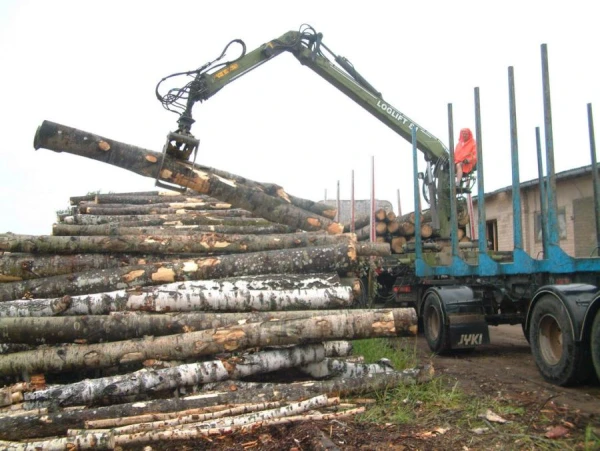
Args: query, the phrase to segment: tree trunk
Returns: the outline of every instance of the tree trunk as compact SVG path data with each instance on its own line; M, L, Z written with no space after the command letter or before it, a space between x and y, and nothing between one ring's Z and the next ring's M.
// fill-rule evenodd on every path
M415 212L411 212L401 216L396 219L399 222L409 222L414 224L415 222ZM423 215L421 215L421 222L423 222Z
M400 228L400 223L394 220L391 221L387 223L387 231L390 235L394 236L399 234Z
M23 373L53 373L84 369L103 368L155 358L166 360L179 360L227 352L240 351L250 347L291 345L341 339L356 339L397 335L396 316L402 321L402 312L396 315L393 309L385 313L351 313L285 321L264 322L160 337L146 337L142 339L87 345L70 345L17 353L7 355L0 359L0 374L8 375Z
M368 214L364 214L354 219L356 220L354 222L354 227L355 231L356 231L370 224L370 215ZM349 231L351 230L351 226L350 222L344 224L344 231Z
M159 168L157 162L162 160L162 154L117 142L95 135L47 121L44 121L36 133L34 143L35 149L44 148L60 152L64 151L96 160L120 167L150 178L158 178L164 181L187 187L200 193L209 195L240 208L246 209L273 222L281 223L307 231L326 230L330 233L334 234L343 232L342 226L324 217L313 214L257 190L245 188L208 172L193 168L190 163L167 157L162 168Z
M387 231L387 223L383 222L376 222L375 229L377 237L378 236L382 236L386 235Z
M359 229L355 229L355 234L357 238L358 241L366 241L370 240L371 225L369 224Z
M25 393L26 408L37 408L46 406L61 407L77 405L103 404L118 403L125 397L135 397L142 394L154 394L177 388L246 377L251 375L267 373L287 368L302 366L321 361L325 358L325 350L322 344L313 344L259 352L229 358L182 365L158 370L141 370L134 373L95 379L87 379L72 384L56 386L48 389Z
M412 236L415 234L415 224L407 221L399 222L399 226L398 235L401 236L407 237Z
M430 238L433 234L433 229L430 223L423 223L421 226L421 231L420 231L422 238L426 238L424 239Z
M81 202L87 201L91 201L95 200L98 195L103 196L107 196L96 193L91 193L83 196L74 196L70 197L70 204L74 206L78 205ZM136 192L122 193L106 194L112 196L125 196L130 195L134 196L138 198L152 196L157 196L160 194L159 191L149 191L145 192Z
M370 364L349 362L345 360L326 358L326 359L310 363L300 368L302 372L316 379L320 379L336 377L347 378L357 378L366 377L374 374L395 372L396 371L385 363L374 363Z
M216 210L224 210L226 211L231 209L231 204L225 203L207 202L189 203L166 203L150 205L124 205L112 204L102 205L94 204L90 205L86 204L80 207L80 212L84 214L99 215L137 215L156 214L160 215L167 214L184 214L197 211L208 212Z
M250 275L273 274L302 274L326 272L335 272L343 274L356 269L358 261L355 246L351 244L340 244L329 246L313 247L217 256L183 260L166 261L143 265L104 269L23 281L0 284L0 301L19 299L26 295L36 298L48 298L69 295L75 296L84 294L110 292L116 288L123 289L151 285L157 285L179 281L215 279ZM99 311L84 311L78 314L102 314L108 311L104 308ZM109 303L114 301L107 298Z
M134 193L130 194L97 194L92 200L95 204L100 205L114 204L145 205L162 204L166 202L218 202L218 200L206 195L198 194L190 195L175 193L159 193L156 195L138 195Z
M0 438L7 440L18 440L30 438L63 435L69 429L85 427L85 421L134 416L151 413L166 413L210 406L250 402L254 402L258 399L265 401L292 401L309 398L319 394L326 394L334 396L354 396L392 388L397 386L428 382L433 376L434 372L432 366L427 366L388 374L378 374L366 378L344 379L321 381L298 382L289 384L252 384L252 389L227 390L190 396L186 398L174 398L155 400L144 402L136 402L86 409L61 410L42 414L33 413L15 417L4 417L0 419Z
M121 254L117 256L113 255L99 254L57 255L35 255L22 253L0 255L0 282L12 282L49 277L64 274L70 274L95 269L113 268L165 260L165 256L134 256Z
M117 224L106 224L94 226L59 224L53 224L53 236L99 236L148 235L155 236L192 235L212 232L216 233L245 235L249 234L256 235L260 235L284 233L288 233L292 232L291 228L285 225L279 224L248 226L204 225L173 226L133 227L121 227Z
M117 312L107 315L64 316L7 318L0 318L0 336L3 343L28 344L32 345L66 343L93 343L124 340L149 336L158 336L225 327L235 325L280 320L286 320L344 314L351 312L360 312L369 313L373 310L364 309L360 310L356 309L350 310L337 309L333 310L313 310L264 312L216 313L205 312L201 313L173 313L157 315L128 312ZM416 332L416 313L411 307L397 311L397 334L403 336L414 336ZM400 317L404 318L401 322Z
M40 317L56 315L65 311L71 304L71 299L68 295L64 297L50 300L32 300L14 301L0 302L0 317Z
M387 213L385 209L381 208L375 211L375 217L376 221L381 222L387 222Z
M398 254L404 253L404 249L403 247L406 243L406 238L402 236L397 236L399 237L394 237L391 241L391 248L393 253Z
M349 234L328 235L321 233L310 233L302 232L293 234L257 235L232 235L209 233L194 235L158 236L143 236L125 235L117 237L105 236L80 236L74 237L52 236L39 236L4 234L0 234L0 251L17 252L64 254L95 253L126 253L173 254L243 253L313 246L332 245L351 241L354 237Z
M251 214L244 210L226 210L222 211L216 210L204 212L199 211L182 214L158 215L103 215L98 216L92 215L83 215L67 216L64 221L65 224L92 225L96 225L118 223L121 227L134 225L139 226L186 225L233 225L237 226L260 225L271 225L274 223L262 218L247 217ZM228 216L221 216L225 214Z

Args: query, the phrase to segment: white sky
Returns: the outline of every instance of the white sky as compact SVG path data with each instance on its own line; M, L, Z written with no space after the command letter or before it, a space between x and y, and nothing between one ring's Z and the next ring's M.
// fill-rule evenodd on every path
M412 1L304 1L230 0L226 2L190 1L4 1L0 2L0 90L0 233L50 234L55 210L67 207L69 197L93 191L113 192L154 190L154 180L73 155L33 149L32 141L37 127L45 119L160 152L168 132L175 129L177 116L164 110L153 94L156 83L166 74L193 69L218 56L226 44L235 37L243 39L250 50L307 22L324 35L324 43L337 54L347 57L369 82L383 93L384 100L448 144L447 103L453 103L455 138L462 127L475 128L473 90L480 88L486 192L511 184L507 67L515 66L521 181L538 177L535 155L535 126L543 126L541 67L541 43L548 43L556 167L559 171L590 164L587 102L596 108L596 122L600 121L600 78L598 18L596 1ZM396 203L396 189L400 189L404 212L412 210L412 153L410 144L307 68L301 66L293 56L284 54L227 86L213 98L195 107L193 133L202 140L198 162L263 182L277 183L296 196L317 200L335 197L338 179L343 198L350 198L351 171L355 170L355 198L369 198L371 156L375 157L377 197Z

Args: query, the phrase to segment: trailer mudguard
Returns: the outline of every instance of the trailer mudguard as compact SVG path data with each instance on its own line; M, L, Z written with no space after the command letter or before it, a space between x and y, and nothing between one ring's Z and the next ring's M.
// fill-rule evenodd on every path
M542 298L548 296L553 297L563 304L568 315L568 318L572 326L573 335L572 337L574 341L580 341L583 339L585 318L593 302L599 302L600 294L597 286L589 284L567 284L565 285L549 285L539 288L536 292L529 306L526 318L526 331L529 332L531 317L532 312L537 302Z
M450 349L472 348L490 342L488 325L485 319L485 314L483 304L481 300L474 297L473 290L466 286L448 286L446 287L433 287L428 290L423 299L430 295L434 294L440 301L442 308L442 320L448 332L449 343L448 344Z

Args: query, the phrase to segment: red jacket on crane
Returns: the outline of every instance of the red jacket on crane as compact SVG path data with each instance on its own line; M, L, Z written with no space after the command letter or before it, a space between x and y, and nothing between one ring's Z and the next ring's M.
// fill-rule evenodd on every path
M463 128L460 132L459 139L454 152L454 158L455 164L462 163L463 173L466 174L471 172L476 164L477 160L477 146L470 128Z

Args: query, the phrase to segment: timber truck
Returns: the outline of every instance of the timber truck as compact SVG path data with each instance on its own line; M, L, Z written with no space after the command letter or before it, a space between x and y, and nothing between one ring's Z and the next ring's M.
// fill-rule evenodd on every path
M165 108L179 114L177 131L168 134L162 155L186 160L197 154L199 142L191 133L193 106L210 98L228 84L284 52L288 52L412 144L414 180L414 212L421 212L421 192L428 203L436 236L436 242L426 242L417 234L404 253L390 256L371 275L380 298L390 299L398 305L415 307L420 325L431 350L436 353L449 353L459 350L468 350L489 342L489 325L521 324L541 375L549 382L560 385L582 384L596 375L600 380L600 257L573 258L560 249L557 214L546 47L542 45L542 77L544 85L544 110L547 174L543 175L541 147L537 147L542 213L543 256L532 258L523 249L520 190L513 77L509 67L509 95L511 127L513 249L509 252L489 251L486 239L482 150L479 144L475 181L472 173L456 187L453 150L388 102L356 69L348 59L336 54L323 43L323 35L306 24L297 31L291 31L247 53L245 43L238 38L230 42L219 57L197 69L170 75L157 84L156 95ZM457 240L457 196L461 199L476 183L479 195L477 229L479 239L464 243ZM600 246L599 187L591 107L588 103L597 235L599 242L589 244L596 249ZM161 83L174 76L187 76L191 80L183 86L160 93ZM481 144L478 88L475 89L476 143ZM229 47L235 44L241 46L241 55L230 61L223 61ZM418 172L418 151L422 152L426 165L425 172ZM449 142L453 142L451 105L449 105ZM179 188L156 180L158 185L171 189ZM421 218L417 213L415 227L419 231Z

